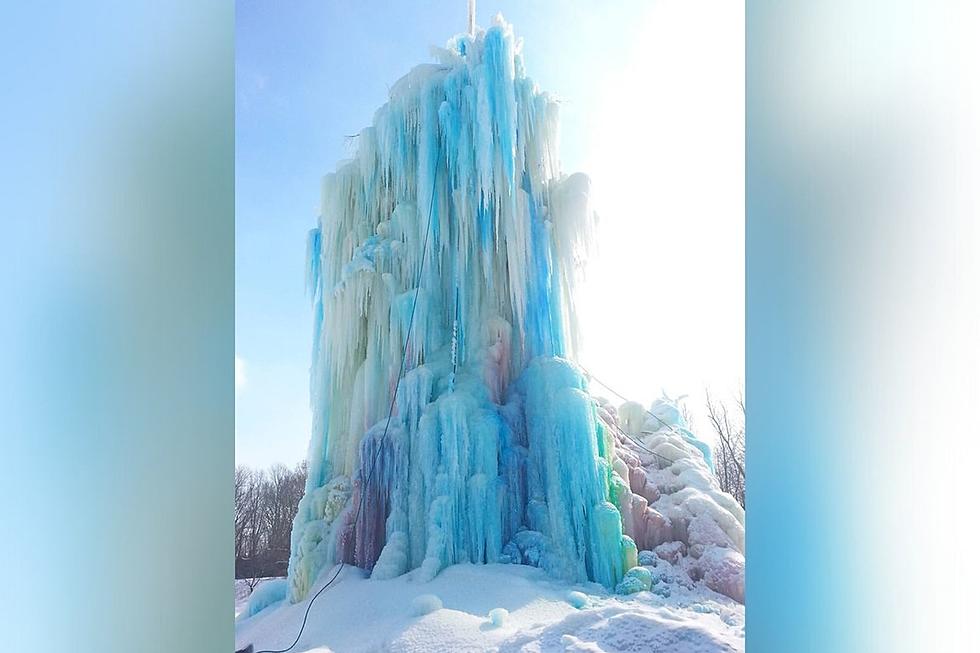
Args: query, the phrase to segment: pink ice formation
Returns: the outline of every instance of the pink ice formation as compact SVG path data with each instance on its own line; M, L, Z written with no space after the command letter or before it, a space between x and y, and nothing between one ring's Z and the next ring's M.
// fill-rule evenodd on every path
M512 28L499 17L491 28L452 39L433 64L418 66L392 87L389 100L357 138L357 155L324 179L321 216L308 241L308 280L314 304L315 326L311 380L313 418L308 483L294 523L288 583L291 601L304 599L320 571L340 560L371 572L372 578L391 578L413 570L424 581L455 562L531 564L569 582L594 581L615 589L639 562L638 551L675 556L692 578L741 601L745 512L713 481L709 449L689 432L670 401L653 406L657 419L626 405L623 414L589 395L586 376L574 363L578 336L573 299L596 225L587 176L562 173L558 156L558 102L528 79Z

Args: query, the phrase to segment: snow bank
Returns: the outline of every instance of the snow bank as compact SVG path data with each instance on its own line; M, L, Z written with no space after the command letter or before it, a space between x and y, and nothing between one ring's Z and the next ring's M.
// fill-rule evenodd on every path
M432 594L423 594L412 599L412 613L418 616L422 616L438 610L442 609L443 605L439 597Z
M262 581L255 587L248 599L246 607L243 614L247 617L252 617L268 607L285 600L287 593L287 584L285 579L281 578L275 578Z
M295 650L306 651L429 653L433 651L465 651L498 652L536 651L546 653L573 650L617 652L666 651L673 653L709 653L744 650L744 607L696 582L686 587L684 571L661 561L655 585L670 589L667 598L646 590L626 597L612 595L596 584L570 585L555 580L540 569L517 565L453 565L430 581L420 584L415 571L384 582L366 577L360 570L349 568L312 605L307 626ZM304 601L264 611L236 623L236 649L253 643L255 650L285 648L295 639L308 602ZM412 604L422 590L439 598L443 608L417 617ZM499 626L487 616L497 609L508 611ZM567 600L572 592L587 600L576 608ZM327 571L314 585L314 592L333 575Z
M646 609L623 610L621 606L607 606L597 610L583 611L570 615L555 623L530 628L504 642L495 650L501 653L515 653L529 651L597 652L668 651L672 653L701 653L744 650L744 643L737 635L717 630L717 624L708 619L701 620L695 617L679 618L676 612Z

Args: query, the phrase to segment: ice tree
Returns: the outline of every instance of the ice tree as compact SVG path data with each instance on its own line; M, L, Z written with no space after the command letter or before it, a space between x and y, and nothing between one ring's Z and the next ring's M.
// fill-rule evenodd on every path
M512 28L498 17L490 28L452 38L435 63L417 66L391 88L389 100L356 139L356 156L324 179L321 216L308 241L308 277L315 317L311 389L313 420L307 487L293 526L289 572L290 599L302 600L323 568L340 560L387 579L414 569L424 579L457 562L519 562L543 567L558 578L615 586L637 562L637 542L628 534L642 527L643 546L655 546L646 524L647 499L634 503L628 461L640 465L640 457L627 449L617 413L605 409L588 394L586 377L574 363L578 338L573 299L596 225L586 175L562 173L559 160L558 101L540 90L527 75ZM688 468L708 469L695 450L679 436L660 457L689 458ZM667 525L654 536L671 540L675 535Z

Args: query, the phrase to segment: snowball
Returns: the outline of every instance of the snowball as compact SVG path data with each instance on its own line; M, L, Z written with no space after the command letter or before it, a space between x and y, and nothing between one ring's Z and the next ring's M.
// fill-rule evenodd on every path
M285 579L280 578L261 581L253 591L248 600L248 604L245 613L247 617L254 616L264 609L285 599L287 591L287 583Z
M488 617L491 623L496 627L501 627L510 613L505 608L496 608L489 611Z
M412 611L415 616L422 616L444 608L440 598L432 594L423 594L414 598L412 602Z
M591 606L591 601L587 595L579 591L570 591L566 596L566 601L571 605L577 609L582 609Z

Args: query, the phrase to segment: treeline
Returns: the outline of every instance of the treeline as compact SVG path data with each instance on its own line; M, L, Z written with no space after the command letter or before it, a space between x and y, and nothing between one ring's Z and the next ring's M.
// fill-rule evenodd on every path
M292 469L278 463L265 470L254 469L246 466L237 466L235 472L235 569L236 579L249 579L285 575L288 563L292 522L304 492L307 474L306 462L302 462Z

